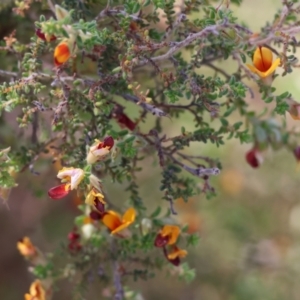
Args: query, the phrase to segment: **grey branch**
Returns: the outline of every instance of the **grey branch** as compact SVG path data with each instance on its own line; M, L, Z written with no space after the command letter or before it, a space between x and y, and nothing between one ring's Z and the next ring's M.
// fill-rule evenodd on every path
M137 97L133 95L127 94L123 94L122 97L127 100L128 100L137 104L147 111L158 117L167 116L167 114L162 110L154 106L144 102L140 102L140 99Z
M0 70L0 76L16 77L19 75L15 72L6 71L4 70Z
M114 300L123 300L124 298L124 290L121 281L121 277L119 269L119 265L117 261L115 261L114 264L114 272L113 270L114 276L114 283L116 290L116 292L114 296Z
M169 43L169 45L173 45L169 50L168 52L162 55L151 58L152 61L156 61L169 59L171 57L178 51L194 42L194 41L204 37L205 36L210 33L212 33L216 35L218 35L221 28L227 27L230 26L225 23L224 23L216 25L208 26L202 30L196 33L192 34L190 34L187 38L180 42L173 42ZM139 66L144 65L148 63L148 59L144 59L137 62L138 67Z
M121 14L122 15L126 17L130 17L131 19L136 21L140 20L141 21L142 19L134 15L127 14L125 11L118 9L110 9L106 8L100 12L96 18L98 20L106 16L119 15Z
M204 167L192 168L184 164L173 157L172 156L173 161L180 165L181 167L193 175L199 177L208 176L219 175L220 173L220 169L215 167L216 168L206 168Z

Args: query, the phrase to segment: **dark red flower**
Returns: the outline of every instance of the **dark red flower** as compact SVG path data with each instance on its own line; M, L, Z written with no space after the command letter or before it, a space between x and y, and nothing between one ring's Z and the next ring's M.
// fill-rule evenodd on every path
M136 123L131 120L127 115L122 112L120 112L116 114L116 118L118 123L119 123L121 127L125 127L132 131L135 129L136 125Z
M103 147L109 147L110 150L114 145L114 139L110 136L106 136L108 137L105 137L102 143L103 143Z
M295 151L293 151L297 161L300 161L300 146L297 147L293 150Z
M75 227L68 235L69 245L68 243L68 248L73 254L81 250L82 247L79 240L80 239L80 235L81 234L77 233L77 228Z
M174 265L175 266L179 266L180 264L180 259L177 255L177 257L173 259L170 259L168 256L167 250L164 246L163 250L164 254L168 261Z
M173 246L173 249L168 254L166 247L163 248L163 252L168 261L174 265L175 266L179 266L180 262L181 262L180 258L184 258L187 254L187 251L179 248L177 246Z
M250 166L254 168L258 168L262 163L263 162L263 158L260 152L255 148L252 149L246 153L246 160Z
M101 219L101 214L97 211L91 211L89 216L90 216L91 219L96 221Z
M63 184L56 186L48 190L48 196L53 199L56 200L60 199L66 196L70 191L70 184Z
M82 247L78 242L70 242L68 246L69 250L74 253L80 251Z
M79 234L75 232L70 232L68 235L69 242L70 241L75 241L79 239L80 238L80 234Z
M136 31L138 28L138 24L136 22L132 21L131 21L129 25L130 30L132 31Z
M156 240L155 238L154 244L156 247L160 247L160 248L165 246L167 245L169 240L169 236L164 236L164 237L160 234L159 234L156 236Z
M52 35L51 36L47 36L42 32L40 28L38 28L35 30L35 34L41 39L45 41L52 41L56 40L56 36Z
M97 198L94 200L94 207L101 213L99 214L103 214L105 211L105 204L102 202Z

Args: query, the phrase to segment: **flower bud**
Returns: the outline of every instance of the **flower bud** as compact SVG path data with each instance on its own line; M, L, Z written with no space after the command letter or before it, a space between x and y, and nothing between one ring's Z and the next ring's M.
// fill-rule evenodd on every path
M70 15L70 13L65 9L58 5L55 5L55 15L57 19L57 20L61 20L64 19Z
M151 220L147 218L143 218L141 222L141 230L143 235L145 235L149 233L149 232L152 228L152 222Z
M250 166L254 168L258 168L263 162L263 160L264 160L262 155L257 148L254 148L252 149L246 153L246 160Z
M104 138L103 142L96 140L96 141L90 148L87 157L87 163L89 164L93 164L98 161L103 160L105 159L114 145L114 139L110 136L108 136Z
M90 223L86 224L84 224L81 228L82 233L82 237L87 240L91 238L91 237L95 231L95 226Z
M78 240L80 237L80 235L78 233L74 232L70 232L68 235L69 242L70 240L71 242L74 241Z

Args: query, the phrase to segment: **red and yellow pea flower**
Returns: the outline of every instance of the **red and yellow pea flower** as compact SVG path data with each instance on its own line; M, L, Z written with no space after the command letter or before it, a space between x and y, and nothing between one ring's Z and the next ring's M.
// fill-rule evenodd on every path
M32 258L37 256L38 254L36 247L33 245L31 241L28 237L25 237L18 241L17 246L18 249L21 255L27 258Z
M62 41L56 46L56 47L54 51L54 62L56 66L60 66L66 62L68 61L68 60L71 56L73 44L71 41L72 41L72 39L68 40L66 39Z
M35 32L36 36L43 40L43 41L47 41L48 42L56 40L56 36L54 35L47 34L43 33L41 29L40 28L36 28Z
M40 281L41 280L35 280L31 285L29 291L29 293L27 293L24 295L24 299L27 300L46 300L46 294L45 290L42 285Z
M85 199L85 203L95 208L102 214L105 212L105 206L104 195L98 191L94 188L93 187Z
M124 214L122 217L116 212L111 210L104 213L102 217L102 221L105 226L110 230L112 235L117 235L123 237L127 236L128 232L126 232L126 230L135 220L136 214L136 210L135 212L134 208L129 208Z
M87 163L89 164L93 164L98 161L105 159L110 152L114 145L114 139L110 136L108 136L104 138L103 142L102 142L99 140L95 140L95 142L90 148L87 157Z
M156 247L160 247L161 248L166 246L167 245L171 245L175 244L181 231L179 227L175 225L165 225L160 231L156 237L154 244Z
M179 235L181 231L179 227L175 225L165 225L160 231L156 237L154 244L156 247L163 248L163 251L165 256L169 262L176 266L180 265L180 258L182 258L186 256L187 255L187 251L181 249L175 245L178 239ZM171 245L171 252L168 253L167 248L168 245Z
M247 64L247 66L252 72L256 74L262 79L264 79L272 75L276 69L280 64L280 58L276 58L273 62L273 55L271 50L265 47L260 47L260 46L256 48L256 49L253 56L253 65Z
M49 197L56 200L56 199L60 199L64 197L72 190L76 189L84 177L84 173L83 169L70 167L70 168L65 167L59 171L57 177L64 183L60 185L52 188L48 191L48 193Z
M164 248L164 254L168 261L174 265L177 266L179 266L180 262L180 258L183 258L188 254L186 250L181 249L176 246L173 246L171 252L168 253L166 248Z

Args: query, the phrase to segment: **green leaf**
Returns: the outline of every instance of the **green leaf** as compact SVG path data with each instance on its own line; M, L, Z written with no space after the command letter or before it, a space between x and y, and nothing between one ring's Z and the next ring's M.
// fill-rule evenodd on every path
M233 105L224 113L223 117L225 118L229 116L236 108L236 107L237 106Z
M268 137L267 138L267 133L265 129L260 126L255 126L254 131L255 138L256 138L259 143L262 143L266 141Z
M246 64L246 58L245 54L241 53L240 52L240 56L244 64L245 62Z
M190 234L187 238L187 246L197 246L200 240L200 238L198 234Z
M284 99L290 96L290 93L287 91L278 96L276 96L276 100L280 102Z
M157 217L159 216L157 215L159 215L161 211L161 207L159 205L154 212L150 215L150 218L153 219Z

